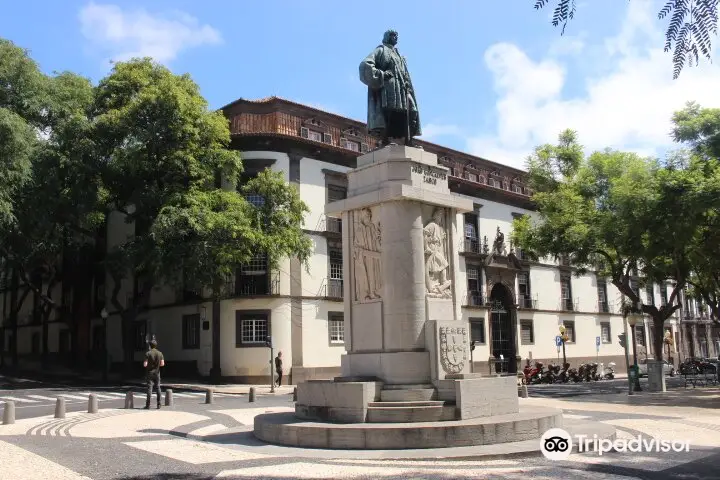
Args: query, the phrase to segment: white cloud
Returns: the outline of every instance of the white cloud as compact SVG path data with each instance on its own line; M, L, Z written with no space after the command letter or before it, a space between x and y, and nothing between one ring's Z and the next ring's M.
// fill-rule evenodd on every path
M422 134L420 138L427 141L431 141L439 137L453 136L458 137L463 135L462 131L457 125L433 123L422 125Z
M568 67L550 53L545 59L533 60L516 45L505 43L494 44L485 51L485 62L493 76L495 90L498 96L495 107L497 119L495 131L482 133L468 140L468 150L480 156L523 168L525 159L536 145L556 141L558 133L568 127L578 131L581 143L590 151L607 147L636 151L644 154L661 151L671 146L672 142L669 136L671 115L688 101L696 101L705 106L718 106L720 102L720 67L702 61L698 67L686 67L678 80L673 80L671 54L663 52L662 23L656 20L655 4L645 1L632 1L629 5L626 17L617 35L599 42L603 50L597 70L604 72L602 76L585 76L581 95L574 97L563 95Z
M124 11L116 5L89 2L79 13L82 33L94 48L101 50L114 61L121 61L136 57L150 56L159 62L165 63L174 60L182 50L203 45L220 44L222 40L220 33L209 25L201 25L197 19L183 12L175 11L159 14L152 14L142 9Z

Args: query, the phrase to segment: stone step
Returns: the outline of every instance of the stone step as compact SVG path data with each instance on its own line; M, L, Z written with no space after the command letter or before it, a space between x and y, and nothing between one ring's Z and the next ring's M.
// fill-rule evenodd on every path
M384 402L424 401L429 401L437 399L437 391L433 388L414 388L410 389L383 389L380 393L380 400Z
M434 406L443 406L447 402L436 400L432 400L430 401L414 401L392 402L369 402L368 405L370 407L411 407Z
M532 447L528 453L539 455L539 437L550 428L565 428L572 434L581 434L592 437L615 439L616 431L614 426L598 423L573 430L568 429L574 420L570 419L564 424L561 410L534 405L530 407L522 407L519 413L444 422L394 424L390 423L332 423L300 421L293 412L261 414L254 418L254 435L261 441L295 447L309 448L332 449L331 455L336 455L339 449L377 450L422 449L485 445L532 440ZM440 455L436 452L430 452L429 456L459 456L459 451L449 449ZM397 458L407 459L411 453L403 452ZM384 451L383 456L391 457Z
M367 412L367 423L400 423L433 422L448 421L455 420L456 411L455 406L447 406L440 404L441 405L418 406L369 406Z

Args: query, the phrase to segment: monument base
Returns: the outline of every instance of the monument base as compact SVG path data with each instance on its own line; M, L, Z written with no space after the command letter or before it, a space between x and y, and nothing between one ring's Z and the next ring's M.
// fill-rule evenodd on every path
M548 429L563 426L562 410L532 406L514 414L502 415L464 420L399 423L334 424L303 421L288 413L265 414L256 416L254 422L254 435L261 441L282 445L311 448L384 450L441 448L492 444L537 439Z
M431 382L430 361L429 352L423 351L416 352L406 351L402 352L362 353L349 353L341 356L341 371L343 377L376 377L385 384L392 385L415 384L426 384Z

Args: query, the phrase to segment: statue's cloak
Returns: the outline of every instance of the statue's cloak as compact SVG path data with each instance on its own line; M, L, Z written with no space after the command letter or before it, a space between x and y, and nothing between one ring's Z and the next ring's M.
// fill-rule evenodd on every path
M408 106L408 91L410 95L410 137L421 136L421 131L416 96L410 77L405 58L400 55L396 48L388 44L381 44L362 61L359 67L360 80L368 86L368 98L367 127L370 132L381 132L387 129L386 120L386 114L391 111L398 111L405 112ZM384 79L383 71L392 71L393 77L389 79Z

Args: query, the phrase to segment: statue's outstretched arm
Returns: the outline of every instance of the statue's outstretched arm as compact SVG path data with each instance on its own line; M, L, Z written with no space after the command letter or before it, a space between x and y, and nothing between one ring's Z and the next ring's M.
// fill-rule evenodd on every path
M373 89L378 89L384 86L384 72L376 67L376 60L382 52L382 48L378 47L361 62L359 68L359 72L360 80L370 88Z

